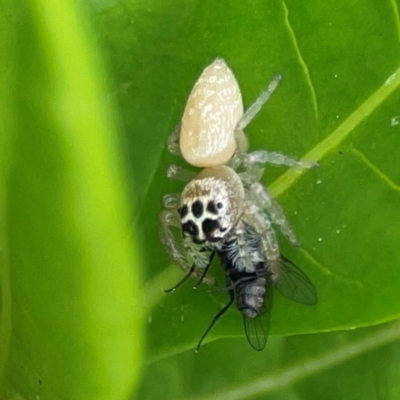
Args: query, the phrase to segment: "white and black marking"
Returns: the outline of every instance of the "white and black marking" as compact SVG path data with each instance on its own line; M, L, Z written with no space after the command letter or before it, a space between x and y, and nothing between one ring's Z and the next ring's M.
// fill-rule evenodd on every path
M211 213L212 214L218 215L218 211L214 202L212 201L210 201L207 206L207 211Z
M232 207L226 187L218 179L212 178L206 178L204 179L194 180L187 185L181 199L180 215L183 234L197 244L208 242L214 243L222 239L225 235L233 226L231 209Z
M185 232L194 237L197 237L199 232L198 226L192 221L190 219L189 221L182 224L182 228L183 232Z
M182 220L186 215L187 215L189 210L187 205L185 205L180 208L180 214Z
M208 219L207 217L202 223L202 230L206 236L207 237L209 237L210 242L214 242L220 240L220 237L214 237L212 236L213 232L214 232L219 229L220 231L220 227L218 221L213 219Z
M200 218L202 216L204 208L202 203L199 199L192 204L192 208L191 209L192 213L196 218Z
M181 220L183 233L190 237L195 243L200 244L208 241L214 243L222 239L221 233L227 232L228 227L223 225L223 219L219 211L224 208L222 202L218 202L220 207L216 206L214 201L210 201L198 199L191 204L186 204L181 207ZM207 207L203 206L207 203Z

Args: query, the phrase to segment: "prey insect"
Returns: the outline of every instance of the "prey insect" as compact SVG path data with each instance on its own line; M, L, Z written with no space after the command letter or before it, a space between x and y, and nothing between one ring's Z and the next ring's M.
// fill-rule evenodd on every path
M224 242L213 246L209 265L217 253L225 270L226 282L226 287L216 291L227 291L229 295L229 301L214 317L198 343L195 351L198 351L204 339L218 320L231 306L236 299L237 308L243 316L244 328L247 340L254 349L259 351L263 350L267 342L272 306L272 296L273 284L268 262L263 251L261 238L250 225L244 224L245 236L253 266L252 270L246 270L239 253L238 239L237 232L232 231ZM275 287L286 297L299 303L311 305L317 303L317 294L314 286L307 276L301 271L289 260L281 254L280 258L281 276Z
M230 302L215 317L199 344L219 317L230 307L236 297L238 307L244 318L246 335L251 345L257 349L262 349L265 345L269 324L260 322L268 319L270 311L266 297L270 292L268 285L273 284L285 295L293 300L308 304L316 302L315 288L305 275L297 269L289 268L290 262L281 256L277 239L272 224L277 225L292 244L298 245L298 241L283 212L267 189L260 183L264 170L264 164L286 165L298 168L311 168L317 166L315 162L299 161L279 153L261 150L248 153L248 141L243 131L275 90L280 80L280 75L275 76L268 86L251 106L244 113L240 89L232 72L222 59L218 59L205 69L195 84L186 105L181 123L168 139L168 148L171 153L182 156L190 165L203 168L200 173L196 174L173 165L168 168L168 176L184 181L186 185L181 194L171 194L164 196L164 209L160 216L160 237L171 257L187 274L171 291L175 289L191 275L197 279L196 286L203 282L214 283L212 279L206 275L212 259L217 253L225 270ZM298 298L292 294L301 292L300 288L311 293L307 301L303 295ZM180 231L180 236L173 233L176 228Z

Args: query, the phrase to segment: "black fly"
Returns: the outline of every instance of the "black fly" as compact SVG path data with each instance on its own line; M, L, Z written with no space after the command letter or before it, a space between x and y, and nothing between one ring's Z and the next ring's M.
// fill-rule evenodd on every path
M270 275L269 266L263 251L261 238L250 225L245 224L245 239L254 269L250 271L242 268L243 263L240 263L238 239L235 230L222 244L206 251L211 251L210 261L203 273L202 278L205 276L213 258L217 253L224 268L226 277L226 287L216 291L228 291L230 300L215 316L198 343L195 351L198 351L203 341L216 322L230 307L236 299L237 306L243 317L245 333L249 344L256 350L261 351L266 347L270 323L270 317L272 306L272 290L273 284ZM314 286L307 276L287 258L281 255L280 260L280 278L274 285L284 296L296 302L309 305L317 304L317 294ZM194 272L193 267L182 281L168 292L174 290ZM203 279L200 279L196 286L200 284Z

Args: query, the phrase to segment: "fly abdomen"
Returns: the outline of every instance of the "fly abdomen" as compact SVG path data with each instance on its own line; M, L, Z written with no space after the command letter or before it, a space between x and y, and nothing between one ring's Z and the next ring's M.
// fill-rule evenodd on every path
M266 290L266 277L258 277L253 280L245 281L239 283L236 288L237 301L237 305L239 310L244 317L254 318L259 315L259 312L262 307L264 303Z

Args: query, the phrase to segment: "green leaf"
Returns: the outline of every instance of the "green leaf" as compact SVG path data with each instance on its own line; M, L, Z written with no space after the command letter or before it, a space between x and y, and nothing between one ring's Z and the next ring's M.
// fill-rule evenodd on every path
M23 6L9 0L2 16L6 64L1 66L1 107L0 158L1 278L0 373L9 397L72 398L126 398L141 367L141 316L147 313L147 362L165 359L153 365L165 373L153 376L150 367L145 373L139 398L188 397L210 393L221 394L234 374L241 374L243 385L266 368L274 379L278 367L290 371L291 362L302 364L317 341L328 349L347 334L318 333L374 325L400 317L399 189L400 185L399 137L400 33L398 1L335 2L280 0L223 1L163 0L129 1L93 0L84 8L72 0L55 5L48 1L30 0ZM272 312L270 344L263 353L254 353L243 340L219 341L203 347L199 356L189 353L168 357L194 347L215 314L227 300L226 293L209 294L206 286L193 291L190 282L170 296L162 292L178 281L183 273L172 264L158 238L157 227L163 194L182 191L183 184L168 181L164 172L169 163L185 164L166 153L166 139L181 117L188 94L201 71L217 57L223 57L236 75L247 107L277 72L284 78L269 102L248 128L251 149L266 149L320 162L319 169L301 173L268 166L262 182L272 189L303 245L298 251L282 239L281 250L309 276L318 290L319 304L309 307L293 303L276 293ZM312 370L312 385L286 389L275 398L321 398L322 393L332 393L332 398L348 398L328 384L341 370L324 377ZM242 318L234 306L211 331L208 340L243 336ZM368 377L373 360L368 358L350 368L362 368ZM223 273L217 262L210 273L221 280ZM315 332L312 336L285 339L277 337Z
M106 95L105 74L90 30L80 20L87 12L72 1L59 2L32 0L22 6L8 2L5 24L7 47L5 71L8 77L1 82L8 97L1 114L7 116L2 133L2 144L8 141L9 165L2 161L1 234L1 327L0 350L1 398L82 399L111 399L128 397L140 371L142 347L142 323L140 280L141 255L137 246L137 236L131 232L126 180L118 135L119 127Z
M400 356L400 326L399 321L381 326L365 328L353 331L324 333L295 336L286 338L278 337L271 338L268 349L268 354L256 352L246 346L243 339L216 341L204 347L200 353L186 352L157 362L148 366L139 393L139 399L163 398L168 399L218 400L266 399L270 400L343 399L374 399L397 400L400 392L400 384L398 379ZM160 387L153 385L155 381L164 383Z
M146 78L136 77L131 86L140 86L139 81L146 81L148 107L140 111L147 126L138 134L144 137L149 130L155 133L135 145L135 152L144 152L143 146L159 153L149 180L142 184L144 188L140 225L144 227L151 278L147 286L149 305L161 301L149 314L149 354L152 360L194 347L215 314L228 300L226 293L207 294L208 287L193 291L190 284L170 295L162 295L162 291L177 282L176 271L167 270L163 249L153 240L162 194L182 191L182 184L168 182L163 175L167 165L177 159L166 154L165 144L167 136L178 122L191 87L205 66L218 56L224 57L237 76L248 106L276 72L283 74L282 83L260 114L247 130L252 149L268 149L319 162L319 169L299 173L269 166L262 180L276 195L302 244L299 252L282 240L282 251L314 281L319 297L318 306L310 307L292 303L276 293L271 323L271 334L288 335L360 327L394 319L400 316L399 286L400 282L398 241L400 237L399 212L400 163L393 150L399 146L399 86L400 82L398 17L395 4L369 3L360 14L358 6L344 1L330 5L313 1L306 4L280 1L241 3L203 1L199 4L188 2L174 4L176 25L167 30L163 24L166 12L162 3L152 2L153 12L147 15L146 25L158 26L151 35L156 43L159 35L168 35L165 40L173 46L159 49L145 70ZM210 333L208 340L243 335L242 318L233 306ZM137 20L129 47L134 53L136 37L141 37L141 24ZM133 170L144 170L140 157L132 157ZM153 84L160 76L168 77L165 85ZM210 273L221 277L220 267L216 264ZM170 90L169 103L165 99L165 92ZM181 74L176 71L176 65L181 66ZM179 82L184 82L184 88L177 87ZM195 7L188 13L189 3ZM149 128L153 119L158 123ZM175 40L178 29L182 34ZM159 95L158 104L152 100Z

